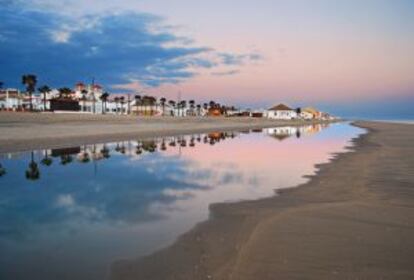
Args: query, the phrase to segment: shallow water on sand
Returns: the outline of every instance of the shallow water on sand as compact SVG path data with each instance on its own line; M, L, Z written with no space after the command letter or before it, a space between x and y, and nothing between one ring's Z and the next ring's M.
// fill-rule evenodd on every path
M264 198L273 195L275 189L295 186L306 181L303 176L312 174L315 170L314 165L328 161L333 153L345 151L350 139L364 131L345 123L327 126L311 125L298 128L289 127L238 132L201 134L161 138L145 141L132 140L123 142L91 145L61 149L45 150L14 154L2 154L0 158L0 279L105 279L112 262L118 259L134 258L151 253L170 244L181 234L192 228L195 224L208 218L208 206L212 203Z

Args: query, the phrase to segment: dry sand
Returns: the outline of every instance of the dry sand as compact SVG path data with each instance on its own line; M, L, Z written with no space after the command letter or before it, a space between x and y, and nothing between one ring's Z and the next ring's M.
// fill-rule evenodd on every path
M113 265L111 279L143 279L147 280L188 279L232 279L236 280L255 279L414 279L414 125L359 122L358 126L368 128L370 132L355 140L354 152L337 155L331 163L320 165L318 173L302 186L284 191L278 196L262 200L229 204L211 205L211 218L179 238L175 244L152 255L135 260L119 261Z
M100 115L78 114L27 113L0 112L0 152L14 152L33 149L52 148L104 142L127 140L131 139L182 134L214 131L237 130L270 127L288 125L301 125L311 123L304 121L279 121L260 118L200 118L194 117L182 118L160 117L146 117L110 115Z

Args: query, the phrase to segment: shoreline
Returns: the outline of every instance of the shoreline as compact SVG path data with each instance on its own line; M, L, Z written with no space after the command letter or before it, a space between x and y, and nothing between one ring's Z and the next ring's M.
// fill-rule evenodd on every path
M210 207L210 219L197 225L190 231L179 237L174 244L153 254L133 260L121 260L114 263L111 272L111 279L266 279L303 279L412 279L414 275L412 264L414 256L414 150L411 144L414 140L414 132L408 124L365 122L360 121L353 124L369 131L352 140L353 146L346 152L337 154L327 163L316 165L316 171L309 181L299 186L278 191L279 195L254 201L215 204Z
M19 152L38 149L63 148L96 143L121 141L139 138L140 139L212 132L219 131L224 132L228 131L285 126L296 126L329 123L333 121L288 121L241 117L228 118L220 117L207 117L203 118L191 117L180 118L162 117L145 117L102 115L89 115L55 114L12 113L0 112L0 153Z

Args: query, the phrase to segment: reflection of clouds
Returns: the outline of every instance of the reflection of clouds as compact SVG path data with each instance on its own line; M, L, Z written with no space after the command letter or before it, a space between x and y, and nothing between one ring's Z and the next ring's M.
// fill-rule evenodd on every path
M59 207L65 208L73 206L75 203L73 198L72 195L68 194L62 194L61 196L60 194L56 200L56 206Z
M62 194L57 197L56 202L56 206L65 210L70 214L78 216L78 219L97 220L99 220L103 218L104 214L99 211L96 208L92 207L87 207L77 204L77 203L71 194Z
M7 168L7 174L1 178L3 184L0 190L0 245L2 249L8 246L9 250L0 252L0 258L9 258L8 251L25 258L33 252L35 247L54 256L58 246L66 255L56 259L66 272L68 263L77 264L81 252L87 260L82 265L89 268L93 262L105 259L102 268L115 258L147 254L169 244L178 236L209 216L208 208L211 203L261 198L273 195L275 188L292 186L305 181L301 175L313 173L314 164L326 161L330 152L341 150L347 139L355 134L355 129L347 132L338 137L333 126L333 133L320 133L315 137L291 138L281 142L258 133L246 134L229 141L221 141L212 147L209 143L197 143L195 148L168 147L167 151L150 153L145 151L137 156L135 152L139 141L127 141L105 145L110 151L110 159L94 160L94 152L104 149L104 144L84 146L76 152L85 151L91 156L91 163L73 162L63 166L55 162L49 167L41 166L42 176L40 180L28 185L21 173L27 168L28 154L22 155L22 160L2 160L2 164ZM12 258L18 262L12 264L19 269L26 264L19 258ZM155 139L159 146L162 139Z
M79 164L66 167L54 166L65 173L64 178L78 178L71 181L62 181L62 174L58 174L44 178L44 185L52 186L46 190L40 189L34 194L24 193L24 181L20 180L15 186L7 188L7 200L3 199L0 203L0 219L5 222L0 225L0 236L12 239L19 237L24 237L29 234L33 235L38 231L44 230L49 225L54 227L58 225L61 231L65 231L65 225L76 223L86 224L90 222L101 223L137 223L165 219L164 213L156 212L151 208L153 204L172 205L178 200L192 198L188 190L197 189L206 189L206 186L195 182L187 182L183 179L187 177L186 164L176 158L156 159L157 164L161 165L163 172L150 173L146 167L146 161L138 161L128 168L120 162L129 159L124 157L115 157L105 163L109 166L101 166L101 172L106 174L102 177L96 177L86 174L84 165ZM170 192L165 192L166 189L172 190L177 189L185 189L187 194L179 195ZM168 176L171 172L179 176ZM153 155L157 157L162 155Z

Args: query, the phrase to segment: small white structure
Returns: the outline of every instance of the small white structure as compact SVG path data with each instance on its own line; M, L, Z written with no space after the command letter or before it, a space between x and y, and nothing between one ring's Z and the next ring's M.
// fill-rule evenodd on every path
M309 120L314 119L314 115L311 113L307 111L301 111L300 116L301 118L305 120Z
M269 109L265 112L265 116L268 118L272 119L276 119L287 120L296 119L298 116L297 112L293 109L283 104L279 104Z
M0 90L0 109L3 110L16 110L22 107L23 101L24 96L22 95L18 89L14 89L8 88L10 89L4 89Z

